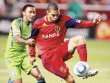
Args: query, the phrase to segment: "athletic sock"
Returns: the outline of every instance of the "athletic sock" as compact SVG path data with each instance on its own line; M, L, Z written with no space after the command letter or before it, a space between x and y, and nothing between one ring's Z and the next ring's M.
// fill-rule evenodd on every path
M80 61L88 62L87 61L87 53L86 44L82 44L82 45L77 46L77 51L79 55Z
M42 79L37 81L37 83L46 83L46 82L44 78Z

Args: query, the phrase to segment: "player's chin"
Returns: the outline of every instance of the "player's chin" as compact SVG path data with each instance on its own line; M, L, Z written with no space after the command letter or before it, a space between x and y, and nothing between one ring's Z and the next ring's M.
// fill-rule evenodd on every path
M34 20L32 17L29 21L30 21L30 22Z
M58 20L52 20L52 22L56 22Z

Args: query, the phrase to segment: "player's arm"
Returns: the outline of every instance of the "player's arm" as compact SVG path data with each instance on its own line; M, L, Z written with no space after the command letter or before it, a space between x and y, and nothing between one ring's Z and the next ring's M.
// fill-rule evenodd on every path
M68 28L86 28L94 26L98 24L101 20L101 16L99 15L97 16L93 19L93 21L82 20L74 19L69 19L67 22L66 20L65 26Z
M30 38L30 39L25 40L22 38L21 37L19 34L15 34L17 35L14 35L14 38L15 42L22 44L33 45L35 41L35 40Z
M39 33L39 28L38 30L39 25L39 21L37 20L35 20L32 27L31 34L30 38L34 39L36 42L37 38L37 37ZM35 47L36 43L35 45L29 45L29 51L30 59L30 63L33 64L33 63L36 59L36 45Z
M33 64L33 63L36 59L36 55L35 57L36 53L36 46L34 45L29 45L29 51L30 59L30 63ZM37 36L39 32L40 31L36 28L33 28L31 32L31 34L30 38L31 38L35 40L36 40Z
M39 33L39 29L38 28L34 28L31 30L31 34L30 38L32 38L36 40L36 38Z
M34 44L34 40L32 39L24 40L21 36L22 32L21 34L19 23L17 20L16 20L12 22L12 29L15 42L22 44L26 44L30 45Z
M32 65L35 60L36 62L36 46L34 45L29 45L29 54L30 58L30 62Z

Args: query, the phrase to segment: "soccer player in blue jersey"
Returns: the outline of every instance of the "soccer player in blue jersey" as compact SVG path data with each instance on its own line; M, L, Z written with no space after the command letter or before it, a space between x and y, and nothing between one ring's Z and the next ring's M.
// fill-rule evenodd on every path
M38 81L38 83L46 83L37 66L38 65L32 65L34 64L30 63L27 51L26 50L26 46L29 45L34 45L34 39L29 39L30 34L32 26L32 22L34 19L36 15L36 9L33 5L29 4L25 5L22 9L22 17L20 18L15 19L12 23L12 25L8 38L6 50L5 54L5 58L7 66L10 72L10 77L11 79L7 82L10 83L22 83L22 79L21 75L22 69L26 74L30 75L29 74L36 78ZM30 57L30 61L32 58L33 57Z

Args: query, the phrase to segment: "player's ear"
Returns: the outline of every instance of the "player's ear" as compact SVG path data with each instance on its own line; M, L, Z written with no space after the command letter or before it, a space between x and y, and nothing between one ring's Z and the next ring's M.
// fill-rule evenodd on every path
M58 11L60 16L60 9Z
M25 14L24 10L23 12L22 10L22 16L26 15Z
M49 12L47 9L46 13L48 14Z

